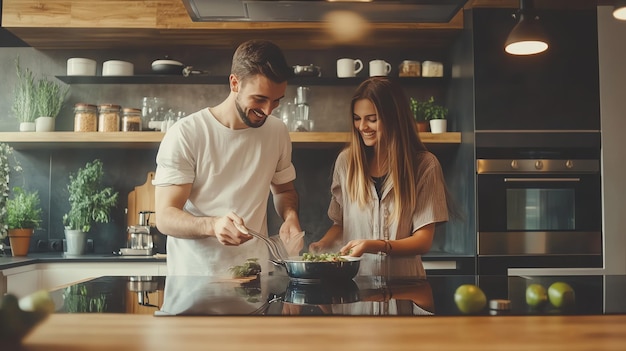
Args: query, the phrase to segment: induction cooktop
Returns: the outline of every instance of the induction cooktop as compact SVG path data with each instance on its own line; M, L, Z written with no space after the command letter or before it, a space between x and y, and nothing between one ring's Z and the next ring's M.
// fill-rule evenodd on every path
M418 316L501 315L594 315L626 313L626 303L623 298L626 288L626 276L618 275L572 276L494 276L450 275L432 276L422 279L400 277L358 276L351 280L306 284L295 281L284 275L261 275L244 279L186 276L106 276L74 284L51 293L57 307L56 313L148 313L158 316L189 315L218 316L249 315L268 316L285 315ZM565 306L556 307L548 301L536 307L529 306L526 301L526 288L532 284L538 284L548 288L553 282L564 282L573 288L575 298ZM455 291L464 284L477 285L486 295L486 302L482 308L469 312L463 312L455 301Z

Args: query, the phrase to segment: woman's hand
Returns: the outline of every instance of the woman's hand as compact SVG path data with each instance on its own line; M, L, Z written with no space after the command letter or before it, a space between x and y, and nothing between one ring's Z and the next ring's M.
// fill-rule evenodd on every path
M347 255L355 257L359 257L366 253L376 253L384 250L385 245L384 241L378 240L370 240L360 239L356 240L351 240L339 250L342 255Z

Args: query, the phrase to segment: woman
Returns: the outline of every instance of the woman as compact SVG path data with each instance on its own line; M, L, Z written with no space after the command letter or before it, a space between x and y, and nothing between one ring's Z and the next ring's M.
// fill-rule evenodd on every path
M419 255L429 252L433 239L436 223L448 220L447 194L445 182L440 164L434 155L428 151L420 140L410 109L409 101L401 87L384 77L372 77L362 83L357 89L351 102L353 124L351 144L340 153L335 163L328 214L334 223L322 239L309 245L310 252L338 251L352 256L363 257L359 273L363 275L383 275L425 277L425 272ZM344 246L339 248L342 242L347 242Z

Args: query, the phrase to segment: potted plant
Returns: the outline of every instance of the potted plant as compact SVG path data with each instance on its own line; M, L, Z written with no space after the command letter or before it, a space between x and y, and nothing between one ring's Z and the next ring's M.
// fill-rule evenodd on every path
M35 120L37 116L36 108L34 103L35 99L36 84L33 72L27 68L23 70L22 69L19 64L19 58L16 61L17 74L18 80L15 88L15 92L12 110L16 119L20 122L19 131L35 131Z
M425 106L425 102L420 101L412 97L410 99L410 108L412 112L418 128L418 132L428 132L428 122L426 119L424 108Z
M36 82L34 103L37 117L35 121L36 125L36 131L54 131L55 119L59 113L63 103L69 91L69 87L62 88L61 85L53 81L43 78Z
M91 227L94 223L109 223L110 210L117 204L118 193L113 191L113 188L102 186L103 170L103 164L98 158L92 162L88 162L84 168L79 169L77 173L68 175L70 180L68 185L70 209L63 217L68 255L83 255L85 250L86 233L90 231Z
M6 206L8 233L13 256L26 256L29 248L31 238L35 228L40 224L42 211L40 204L40 199L37 191L26 191L19 187L13 187L13 197L7 200Z
M425 119L429 121L432 134L439 133L443 133L447 131L447 122L446 118L448 113L448 109L443 106L436 104L432 95L427 101L423 103L423 107Z

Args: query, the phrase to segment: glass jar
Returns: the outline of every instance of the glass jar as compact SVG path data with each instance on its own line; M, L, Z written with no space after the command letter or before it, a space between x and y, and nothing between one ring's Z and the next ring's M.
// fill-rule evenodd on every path
M122 127L122 131L126 132L131 131L142 131L142 110L134 108L123 108Z
M83 103L76 103L74 109L74 132L95 132L97 129L97 107L94 105Z
M165 108L165 101L163 98L155 97L144 97L142 105L142 130L156 130L160 128L161 122L164 116Z
M99 117L98 122L98 132L115 132L120 130L120 106L112 104L102 104L98 106Z
M420 77L421 73L421 64L419 61L405 60L400 64L399 69L399 77Z

